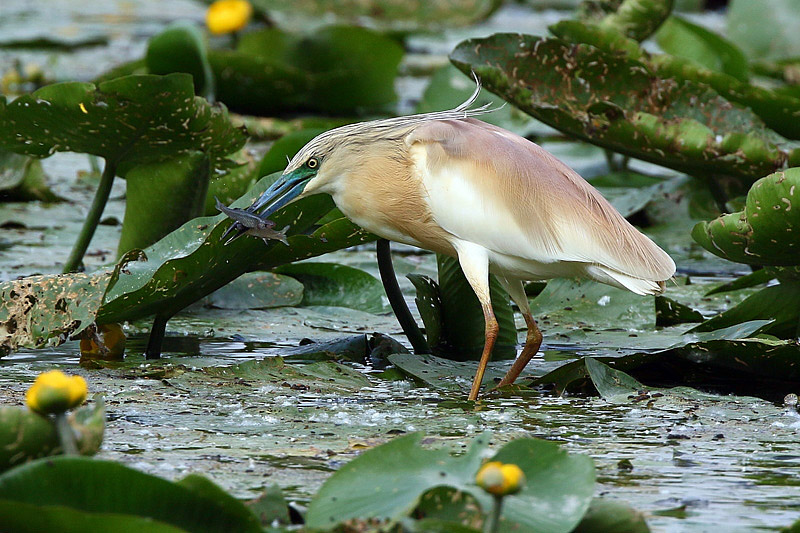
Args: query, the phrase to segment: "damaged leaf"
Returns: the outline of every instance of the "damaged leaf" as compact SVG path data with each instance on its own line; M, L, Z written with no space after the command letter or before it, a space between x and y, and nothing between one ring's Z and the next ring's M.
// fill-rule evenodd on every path
M752 111L736 107L709 88L691 81L680 81L655 75L644 63L606 52L592 46L517 34L496 34L487 38L464 41L451 53L451 61L464 72L475 71L489 90L501 95L536 118L568 134L614 151L691 174L728 174L750 184L756 176L782 168L788 156L774 143L775 137Z

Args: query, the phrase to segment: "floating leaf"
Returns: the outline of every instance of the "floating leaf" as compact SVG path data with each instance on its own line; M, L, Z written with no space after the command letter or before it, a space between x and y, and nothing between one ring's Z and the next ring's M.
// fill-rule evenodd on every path
M642 513L631 508L626 505L616 501L603 498L594 498L586 514L572 533L605 533L609 532L620 533L650 533L649 528Z
M691 331L709 331L729 327L749 321L756 320L771 320L769 326L765 328L763 332L783 338L797 338L798 330L800 323L800 283L787 282L765 288L749 296L743 301L697 326Z
M445 449L427 450L419 446L422 435L417 433L395 439L385 444L367 451L341 468L327 480L310 504L306 518L307 527L328 530L351 518L369 518L397 520L409 515L419 503L424 493L436 487L447 486L470 494L487 513L493 507L492 497L473 483L485 453L489 435L478 436L463 455L453 457ZM523 470L527 483L519 493L504 498L504 509L500 525L500 531L569 532L575 527L589 506L594 485L594 470L591 459L587 456L569 455L552 442L530 439L521 439L509 443L496 453L492 460L515 464Z
M489 90L501 95L534 117L568 134L620 153L689 173L729 174L749 184L754 177L784 166L787 155L774 144L775 138L752 111L735 107L708 87L689 81L678 83L669 78L655 76L644 63L606 52L585 44L569 44L561 40L514 34L496 34L488 38L463 41L451 54L451 61L464 72L475 71Z
M694 24L679 16L671 16L661 27L656 35L656 39L660 47L669 54L691 60L709 69L725 73L743 82L748 82L748 66L747 59L739 48L731 42L699 25Z
M280 17L294 19L301 16L314 21L318 21L321 13L335 17L339 22L355 25L363 25L366 19L370 26L397 31L415 31L421 29L450 29L460 26L465 26L488 17L502 3L497 0L427 0L423 3L398 0L299 0L289 5L279 0L255 0L254 4L266 12ZM301 25L300 20L294 24Z
M341 364L329 361L321 361L308 364L287 364L282 357L269 357L256 361L250 361L229 367L213 367L203 370L209 375L219 377L226 377L255 382L288 383L293 386L311 387L316 390L335 391L351 391L370 386L370 381L361 373Z
M241 148L246 139L242 131L231 125L224 108L210 106L205 100L195 97L191 76L184 74L173 74L166 76L129 76L100 83L96 86L90 83L68 82L50 85L9 102L0 98L0 147L35 157L45 157L61 151L93 154L115 163L118 175L125 176L133 166L170 157L190 151L203 151L210 157L212 169L225 168L227 155Z
M402 47L393 40L374 31L359 27L329 26L305 35L292 34L273 28L248 33L242 37L236 51L212 52L209 57L216 77L219 98L233 109L254 114L284 113L298 109L336 113L358 113L383 110L396 100L394 82L403 52Z
M83 273L55 275L33 276L17 280L0 283L0 356L6 355L22 346L36 348L64 343L71 336L79 333L93 323L105 295L116 281L120 270L127 262L124 257L116 267L91 275Z
M741 211L724 215L710 222L701 222L693 228L692 237L702 246L714 254L729 260L747 264L789 266L800 264L800 240L797 236L800 231L800 168L793 168L767 176L755 182L748 193L745 208Z
M149 261L132 263L106 298L98 316L99 323L116 322L140 318L153 314L169 318L185 307L216 290L246 272L257 270L268 270L281 265L368 241L375 238L342 217L315 230L310 235L296 234L307 230L322 216L331 210L332 202L329 197L319 195L293 203L272 216L278 227L290 226L289 247L274 240L266 244L259 238L243 237L226 246L221 238L231 221L223 215L193 219L144 251ZM249 206L279 175L275 174L261 179L256 186L232 205L243 208Z
M274 270L278 273L295 278L302 283L303 289L302 305L309 306L313 305L347 307L373 313L381 313L388 310L384 301L386 297L380 280L361 270L348 266L330 263L301 262L280 267Z
M300 304L303 299L303 285L291 277L276 274L269 272L255 272L243 275L214 292L206 298L205 303L215 308L230 309L261 309L285 306L295 306Z
M39 505L4 499L0 503L0 528L4 531L12 531L16 533L38 533L44 531L58 531L62 533L83 533L87 531L104 531L150 533L186 533L185 529L175 527L148 517L102 513L89 513L58 505Z
M194 24L183 22L178 22L170 25L160 33L149 40L145 60L148 72L152 74L164 75L176 72L188 73L192 76L196 93L206 97L210 101L214 101L214 80L207 54L203 36L199 29Z
M241 503L229 496L221 498L222 491L215 487L212 491L209 480L200 485L197 481L173 483L112 462L75 457L63 456L30 462L0 475L0 498L23 504L41 506L55 506L87 513L107 513L149 518L187 531L202 532L223 532L227 531L260 532L261 528L257 518Z
M582 18L594 22L601 28L616 31L638 41L642 41L655 32L671 13L673 6L673 0L590 0L582 3L580 13Z
M656 326L661 327L665 327L690 322L701 322L705 319L701 313L687 306L669 298L662 296L655 297L655 304Z
M25 201L38 200L48 202L53 202L61 199L51 191L47 185L45 174L42 168L41 162L33 158L0 149L0 198Z

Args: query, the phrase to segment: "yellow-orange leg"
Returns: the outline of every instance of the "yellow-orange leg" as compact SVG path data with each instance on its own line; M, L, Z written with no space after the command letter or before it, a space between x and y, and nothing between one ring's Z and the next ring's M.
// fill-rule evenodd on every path
M483 305L483 310L485 322L485 344L475 377L468 398L470 400L476 400L480 389L486 368L490 359L493 348L499 332L499 326L492 309L491 304L487 305Z
M513 384L522 371L523 371L529 362L537 353L541 345L543 337L537 325L530 312L523 313L528 328L526 342L520 354L506 374L498 384L497 387Z
M489 283L489 268L488 251L481 246L467 241L455 241L453 244L456 250L461 268L466 278L481 304L485 321L485 343L481 358L468 398L470 400L476 400L482 383L483 377L493 349L498 333L499 327L494 314L491 303Z
M542 335L531 313L527 297L524 292L524 288L521 281L512 279L499 278L502 284L522 313L528 329L527 333L526 342L521 353L503 378L496 387L500 387L514 383L517 378L540 348L542 341Z

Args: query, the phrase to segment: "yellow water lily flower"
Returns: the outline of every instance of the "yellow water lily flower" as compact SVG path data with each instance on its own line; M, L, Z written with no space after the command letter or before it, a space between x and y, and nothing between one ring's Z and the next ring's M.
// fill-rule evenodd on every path
M217 0L209 6L206 16L206 24L210 32L217 35L239 31L247 25L252 15L252 7L250 3L245 0Z
M58 414L81 404L86 400L88 389L86 381L81 376L69 376L58 370L41 373L26 393L26 403L30 409L41 414Z
M496 461L486 463L481 467L476 476L476 484L488 492L496 496L504 496L516 493L525 485L525 476L521 469L515 464L506 464Z

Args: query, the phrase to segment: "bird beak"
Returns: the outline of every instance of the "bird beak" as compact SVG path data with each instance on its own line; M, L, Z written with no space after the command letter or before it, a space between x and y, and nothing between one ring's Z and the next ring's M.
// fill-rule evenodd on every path
M289 174L281 176L263 193L256 200L246 211L250 213L256 213L259 218L265 220L277 211L297 198L302 192L309 176L294 172ZM222 236L223 239L233 232L237 233L225 242L226 245L235 240L242 235L247 232L247 228L238 221L229 227ZM262 213L257 212L264 209Z
M257 212L262 209L266 208L263 212L259 213L259 218L266 219L277 211L297 198L302 192L306 183L306 176L296 176L293 174L283 175L264 192L253 204L248 210L250 212Z

